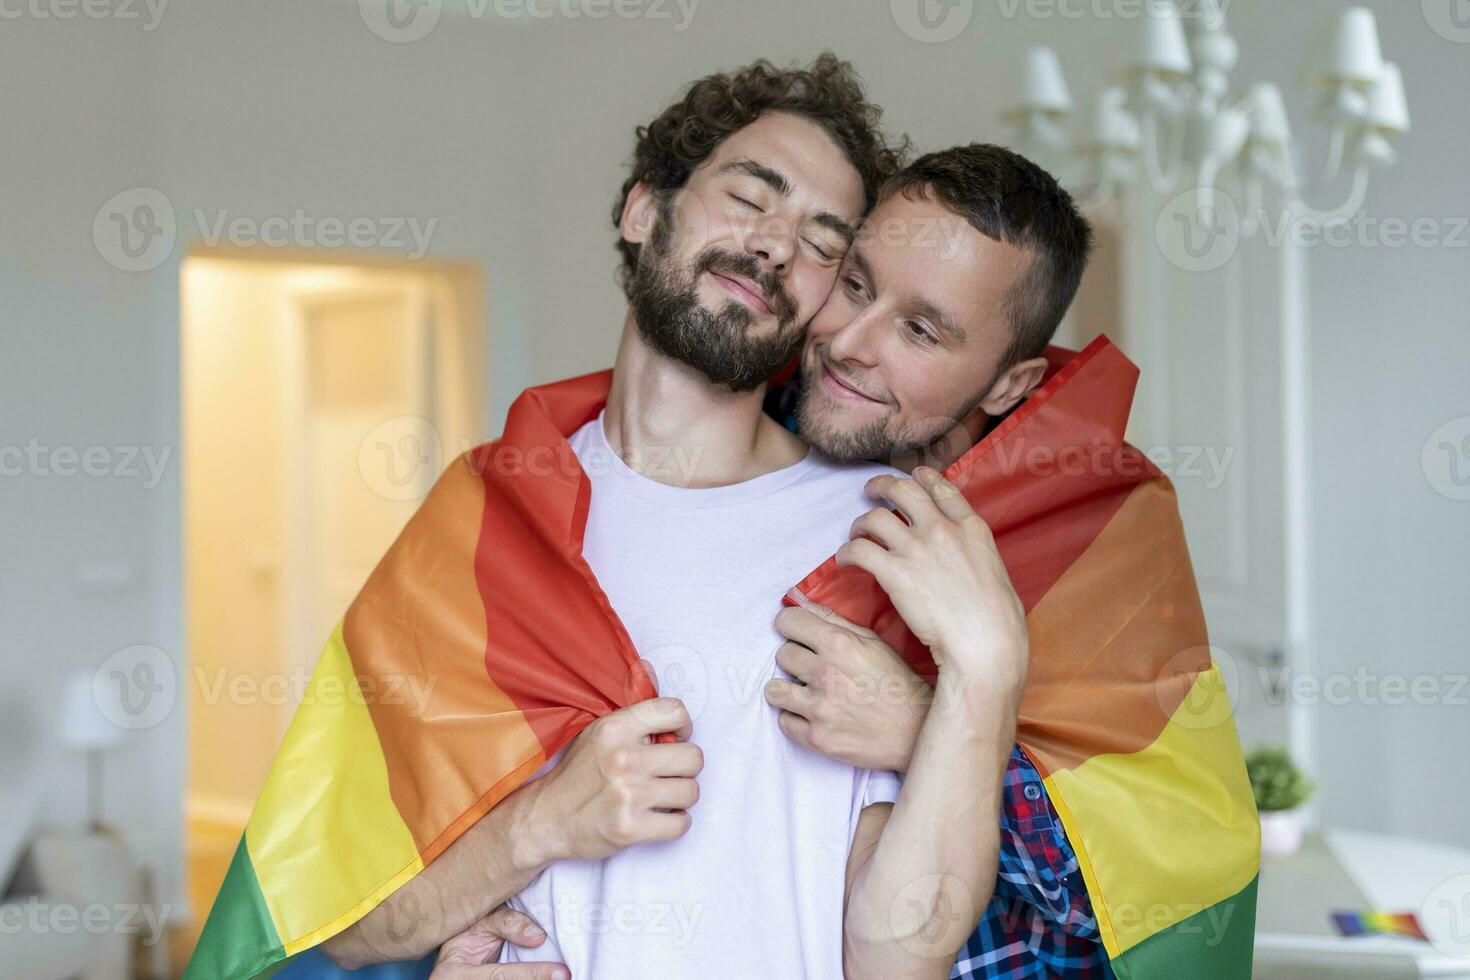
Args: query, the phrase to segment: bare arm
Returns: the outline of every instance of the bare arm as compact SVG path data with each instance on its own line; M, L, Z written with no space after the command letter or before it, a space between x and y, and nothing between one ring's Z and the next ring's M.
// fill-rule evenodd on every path
M975 690L966 711L931 710L922 730L897 804L870 807L863 812L848 864L848 885L844 922L844 974L848 978L946 978L993 892L999 845L998 820L1002 782L1014 730L1016 697L1004 692Z
M988 529L956 489L931 470L919 468L915 481L880 476L868 488L897 509L876 509L853 523L852 540L838 553L838 564L862 566L878 579L913 633L929 647L939 668L936 702L923 717L897 804L864 810L849 858L844 925L844 968L847 977L948 977L955 959L993 893L1000 840L998 825L1003 779L1014 736L1028 653L1024 615ZM856 665L895 656L878 637L826 610L787 609L777 624L792 641L777 654L783 666L806 684L833 670L833 659ZM827 702L798 685L777 693L795 709L782 726L795 736L812 734L816 727L800 714Z
M527 816L534 812L544 780L535 780L512 793L449 846L443 854L361 920L322 944L324 953L339 966L353 970L369 964L421 958L451 936L459 934L527 886L554 858L546 828Z
M574 740L554 770L511 793L422 871L357 923L323 944L325 955L348 970L374 963L420 958L468 928L525 887L550 863L559 859L605 857L638 843L682 837L690 825L689 809L699 798L695 777L704 763L699 747L687 741L691 731L689 715L678 698L655 698L611 713L593 722ZM676 731L678 742L654 743L653 734Z

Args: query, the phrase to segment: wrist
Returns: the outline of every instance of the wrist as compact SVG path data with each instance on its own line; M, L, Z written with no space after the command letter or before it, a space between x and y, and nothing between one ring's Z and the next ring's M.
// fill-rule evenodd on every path
M922 680L917 680L916 686L906 694L905 704L909 711L907 722L901 729L897 738L885 741L885 745L897 746L896 754L889 758L882 759L880 764L871 768L887 769L899 773L906 773L910 767L919 736L934 702L935 690Z
M941 663L936 681L934 711L948 717L959 716L965 718L967 727L976 732L990 728L990 722L1013 728L1016 722L1025 684L1025 671L996 670L982 671L956 660Z
M507 809L504 831L508 836L508 850L516 872L527 875L538 874L554 861L564 857L566 849L562 836L562 821L551 817L546 796L548 777L542 777L525 784L503 800L497 809Z

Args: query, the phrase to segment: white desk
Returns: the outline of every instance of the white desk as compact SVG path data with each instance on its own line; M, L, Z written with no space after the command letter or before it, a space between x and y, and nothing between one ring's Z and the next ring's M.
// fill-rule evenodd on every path
M1470 980L1470 851L1436 844L1355 831L1331 831L1308 835L1300 854L1284 861L1265 861L1260 877L1254 976L1260 980L1326 980L1330 978L1451 978ZM1340 937L1329 919L1333 909L1417 912L1433 944L1392 936Z

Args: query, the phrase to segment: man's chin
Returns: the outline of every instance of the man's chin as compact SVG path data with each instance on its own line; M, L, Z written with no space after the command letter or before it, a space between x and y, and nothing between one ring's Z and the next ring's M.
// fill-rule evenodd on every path
M890 445L881 411L874 411L878 406L870 407L838 402L825 393L818 392L816 396L807 395L797 412L799 435L829 458L841 460L868 460L885 458L890 453Z

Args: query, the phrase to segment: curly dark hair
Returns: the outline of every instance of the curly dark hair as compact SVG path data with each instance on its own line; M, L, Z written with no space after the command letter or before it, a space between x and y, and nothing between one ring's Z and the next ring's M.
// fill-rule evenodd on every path
M638 127L632 167L611 212L614 226L618 228L630 190L641 181L656 193L681 189L694 171L730 135L756 120L764 112L782 110L802 115L822 126L837 142L862 178L866 208L871 208L882 184L901 169L909 147L907 137L892 145L880 131L881 108L867 99L854 66L830 52L823 52L806 68L777 69L764 58L733 72L712 74L693 83L684 95L649 124ZM627 293L637 262L639 247L619 238L617 246L622 258L618 279Z

